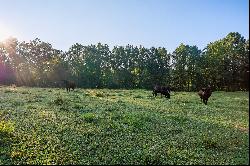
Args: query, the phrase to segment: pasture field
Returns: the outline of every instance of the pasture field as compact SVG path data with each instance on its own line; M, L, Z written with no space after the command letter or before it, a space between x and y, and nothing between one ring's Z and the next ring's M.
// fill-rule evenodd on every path
M155 99L151 91L139 89L135 90L84 89L80 89L67 93L65 89L53 88L37 88L19 87L13 88L5 86L0 86L0 165L21 164L124 164L181 164L232 165L249 164L249 92L214 92L208 101L208 105L202 104L196 92L171 92L171 99L162 98L158 95Z

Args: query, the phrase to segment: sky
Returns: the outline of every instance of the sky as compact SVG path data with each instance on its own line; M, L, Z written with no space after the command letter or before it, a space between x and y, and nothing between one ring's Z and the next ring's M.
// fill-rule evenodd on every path
M181 43L191 45L196 45L199 49L203 49L208 44L225 37L229 32L239 32L244 38L249 39L249 0L0 0L0 42L11 36L16 38L20 41L29 41L38 38L45 42L51 43L54 48L66 51L75 43L79 43L83 45L88 45L100 43L107 44L112 48L117 45L122 46L129 44L136 46L142 45L147 48L154 47L164 47L170 52L174 51Z

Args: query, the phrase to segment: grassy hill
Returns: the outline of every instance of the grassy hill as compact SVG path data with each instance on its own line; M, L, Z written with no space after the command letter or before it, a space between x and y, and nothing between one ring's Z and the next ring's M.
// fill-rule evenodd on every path
M0 91L0 164L100 164L215 164L231 164L236 165L249 163L249 92L213 92L206 106L202 103L196 92L171 92L171 99L162 98L158 96L154 98L151 91L143 90L120 90L98 89L77 89L73 92L67 93L65 89L19 87L15 88L1 86Z

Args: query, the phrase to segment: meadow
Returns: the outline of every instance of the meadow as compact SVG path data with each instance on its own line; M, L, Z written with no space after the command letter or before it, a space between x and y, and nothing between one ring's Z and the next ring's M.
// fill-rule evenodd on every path
M67 93L65 89L55 88L37 88L0 86L0 165L21 164L98 164L167 164L171 165L178 164L189 165L193 164L212 165L234 165L249 164L249 92L231 92L215 91L209 99L207 105L203 104L196 92L171 92L171 100L158 96L153 98L152 91L141 89L132 90L88 89L80 89Z

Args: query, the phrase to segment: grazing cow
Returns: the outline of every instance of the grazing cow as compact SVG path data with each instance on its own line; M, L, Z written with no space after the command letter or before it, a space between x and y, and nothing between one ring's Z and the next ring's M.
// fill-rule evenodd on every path
M166 98L170 99L170 87L165 86L161 86L157 85L155 86L154 86L152 94L154 94L152 95L156 97L158 92L159 93L161 94L161 98L163 94Z
M65 84L67 92L70 92L70 89L74 90L76 87L76 85L73 81L63 80Z
M208 99L211 95L212 93L211 87L209 86L206 88L202 88L198 93L199 97L200 95L201 101L203 101L205 105L207 105Z

